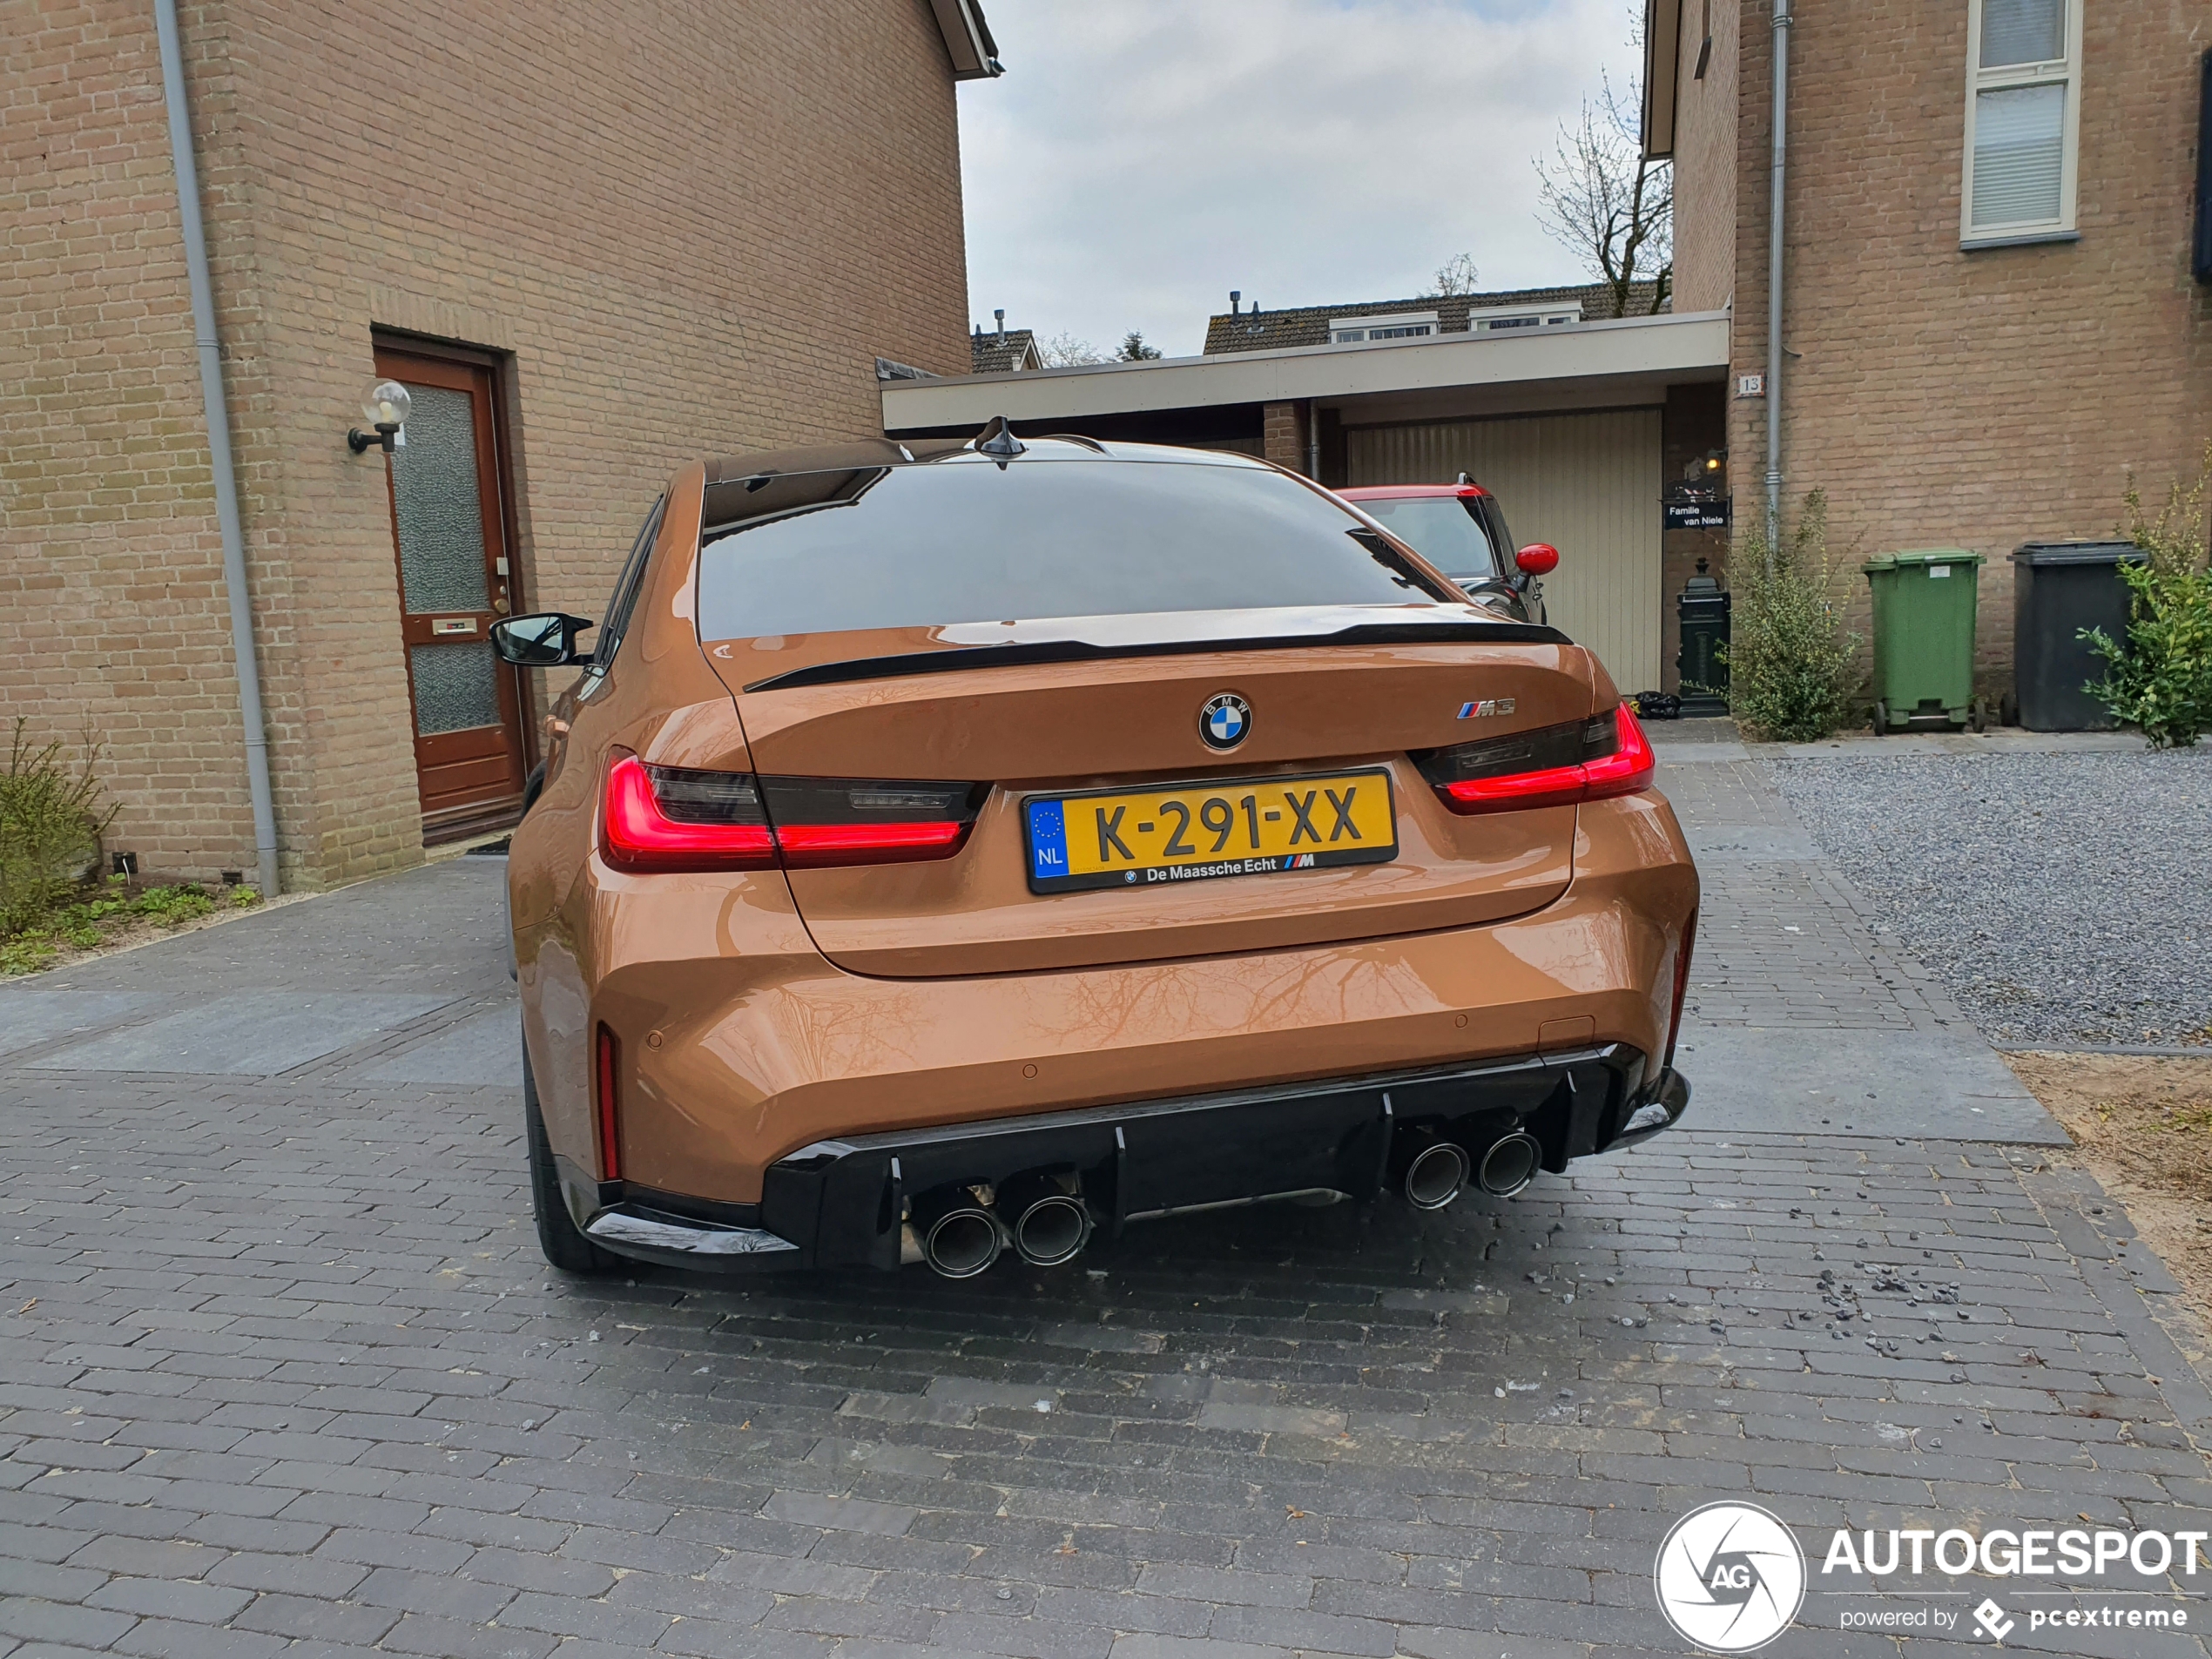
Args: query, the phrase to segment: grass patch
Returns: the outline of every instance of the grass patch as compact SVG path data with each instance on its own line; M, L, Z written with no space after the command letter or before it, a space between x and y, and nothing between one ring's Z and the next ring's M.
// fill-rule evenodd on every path
M43 918L0 939L0 975L23 975L53 965L65 955L75 956L179 928L223 911L251 908L261 903L260 894L249 887L208 889L189 882L151 887L132 894L125 877L110 877L100 889L84 892L51 908Z

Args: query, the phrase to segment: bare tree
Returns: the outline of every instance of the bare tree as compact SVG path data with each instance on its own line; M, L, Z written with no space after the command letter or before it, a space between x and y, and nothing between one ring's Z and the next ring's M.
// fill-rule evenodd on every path
M1612 316L1658 312L1670 296L1672 276L1672 176L1669 163L1646 158L1642 145L1640 97L1619 94L1606 78L1595 104L1585 99L1577 125L1561 125L1552 159L1538 162L1541 222L1554 239L1576 254L1610 293ZM1647 300L1635 293L1639 281L1651 284Z
M1107 360L1090 342L1064 331L1048 341L1040 343L1038 349L1042 366L1048 368L1085 366L1100 363Z
M1479 274L1472 253L1462 252L1447 260L1435 273L1430 294L1435 297L1470 295L1476 292Z

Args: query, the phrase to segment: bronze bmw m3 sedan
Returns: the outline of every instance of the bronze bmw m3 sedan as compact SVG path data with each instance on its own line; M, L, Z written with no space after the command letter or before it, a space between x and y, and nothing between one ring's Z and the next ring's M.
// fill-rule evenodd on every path
M509 660L585 671L552 710L542 785L512 840L509 892L523 1011L528 1143L540 1238L556 1266L590 1272L632 1258L705 1269L929 1265L954 1278L984 1271L1007 1249L1045 1266L1145 1219L1277 1197L1397 1194L1433 1210L1474 1183L1497 1194L1671 1125L1689 1099L1671 1062L1698 899L1697 877L1635 717L1592 654L1558 632L1487 610L1352 506L1290 473L1244 456L1075 439L1017 440L1001 421L970 442L871 443L692 464L654 509L604 616L514 617L494 631Z

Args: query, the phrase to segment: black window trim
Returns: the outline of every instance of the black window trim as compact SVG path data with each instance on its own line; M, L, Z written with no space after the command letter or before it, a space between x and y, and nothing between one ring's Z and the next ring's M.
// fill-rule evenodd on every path
M604 681L621 648L667 506L666 496L657 499L619 575L600 627L587 678L596 683Z

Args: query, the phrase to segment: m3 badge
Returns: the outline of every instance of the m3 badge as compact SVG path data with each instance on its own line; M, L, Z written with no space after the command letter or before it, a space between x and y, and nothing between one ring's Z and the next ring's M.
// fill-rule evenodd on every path
M1515 711L1516 701L1513 697L1467 702L1460 705L1456 718L1466 719L1511 715Z

